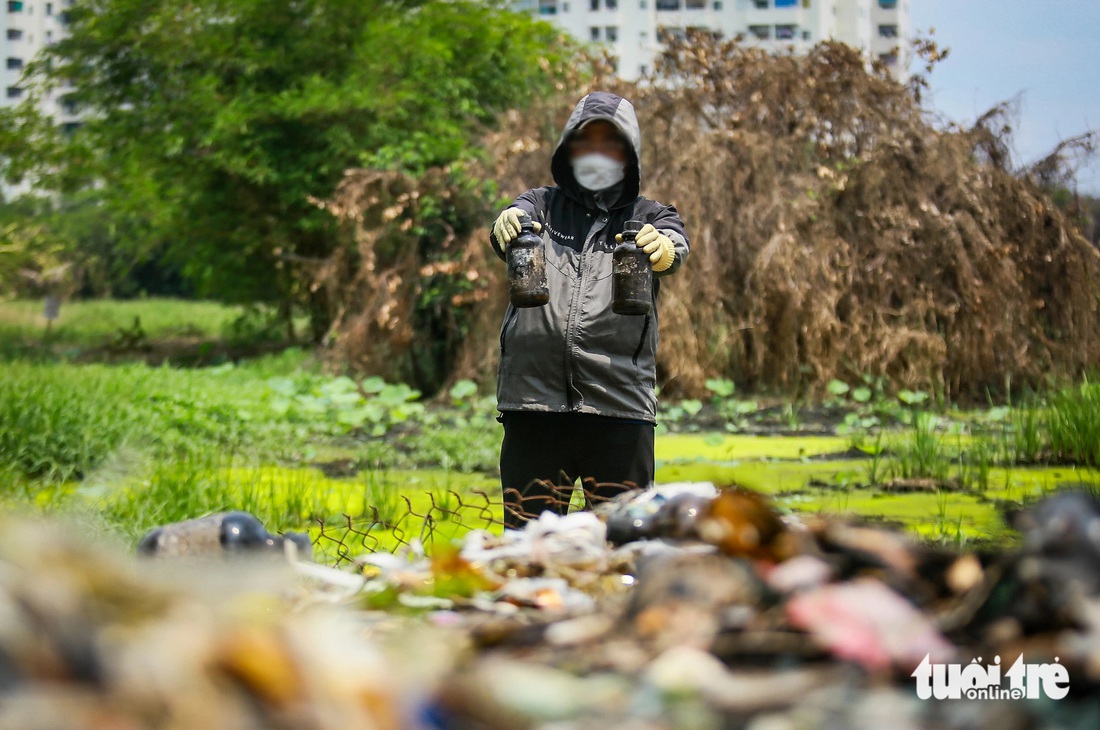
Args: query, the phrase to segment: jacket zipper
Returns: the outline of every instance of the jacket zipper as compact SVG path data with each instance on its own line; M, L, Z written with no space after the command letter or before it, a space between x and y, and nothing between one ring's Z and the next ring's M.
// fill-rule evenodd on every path
M650 324L650 319L651 315L646 314L645 317L641 337L632 357L632 364L636 367L638 363L638 358L644 345Z
M587 242L582 245L578 266L580 278L574 292L567 323L566 352L567 381L566 393L567 409L573 410L573 365L575 332L576 330L580 295L584 288L586 279L585 262L585 250Z
M607 229L608 221L604 221L604 225L594 235L592 231L596 226L597 220L591 224L589 232L581 248L578 266L580 277L573 297L567 322L566 345L566 354L567 380L566 397L568 410L573 410L573 368L575 343L574 345L581 295L586 287L588 272L585 265L585 255L590 245L594 245L594 242L600 233ZM609 211L606 216L610 219Z

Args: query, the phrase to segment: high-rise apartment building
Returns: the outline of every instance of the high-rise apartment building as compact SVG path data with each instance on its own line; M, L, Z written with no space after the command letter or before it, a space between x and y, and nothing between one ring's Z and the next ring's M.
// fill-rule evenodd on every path
M74 0L0 0L0 40L3 44L2 93L0 100L6 106L22 103L27 95L23 78L24 69L41 49L61 39L67 32L68 12ZM64 127L79 123L75 108L64 89L58 89L41 101L42 111Z
M724 37L743 36L746 43L779 50L791 47L798 53L827 38L842 41L886 62L900 78L905 76L909 60L908 43L910 28L908 0L516 0L514 7L554 23L580 40L607 44L616 58L619 75L630 81L648 72L659 53L664 34L680 34L690 27L719 32Z

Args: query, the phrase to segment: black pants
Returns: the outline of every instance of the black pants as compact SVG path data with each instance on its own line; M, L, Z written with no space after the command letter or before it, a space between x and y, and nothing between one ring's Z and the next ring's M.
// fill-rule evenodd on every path
M547 510L562 514L567 512L574 482L579 477L587 498L602 501L633 487L646 488L652 483L654 474L654 424L590 415L507 411L500 416L505 429L500 458L501 483L504 496L504 515L506 527L517 527Z

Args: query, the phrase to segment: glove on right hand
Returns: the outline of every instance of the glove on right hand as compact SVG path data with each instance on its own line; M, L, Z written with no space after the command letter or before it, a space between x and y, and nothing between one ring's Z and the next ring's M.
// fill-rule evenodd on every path
M493 229L493 233L497 241L503 248L519 235L522 218L528 217L528 213L520 208L512 207L503 211L495 221ZM533 227L536 232L541 231L541 224L533 220Z

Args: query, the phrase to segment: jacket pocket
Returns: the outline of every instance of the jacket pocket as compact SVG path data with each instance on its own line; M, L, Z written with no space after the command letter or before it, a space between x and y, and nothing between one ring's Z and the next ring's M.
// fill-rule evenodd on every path
M651 315L646 314L644 321L641 336L632 356L632 362L635 367L638 365L638 359L645 344L651 319Z
M508 310L501 328L500 339L500 352L502 358L505 353L505 341L507 332L509 327L518 315L518 309L509 304Z

